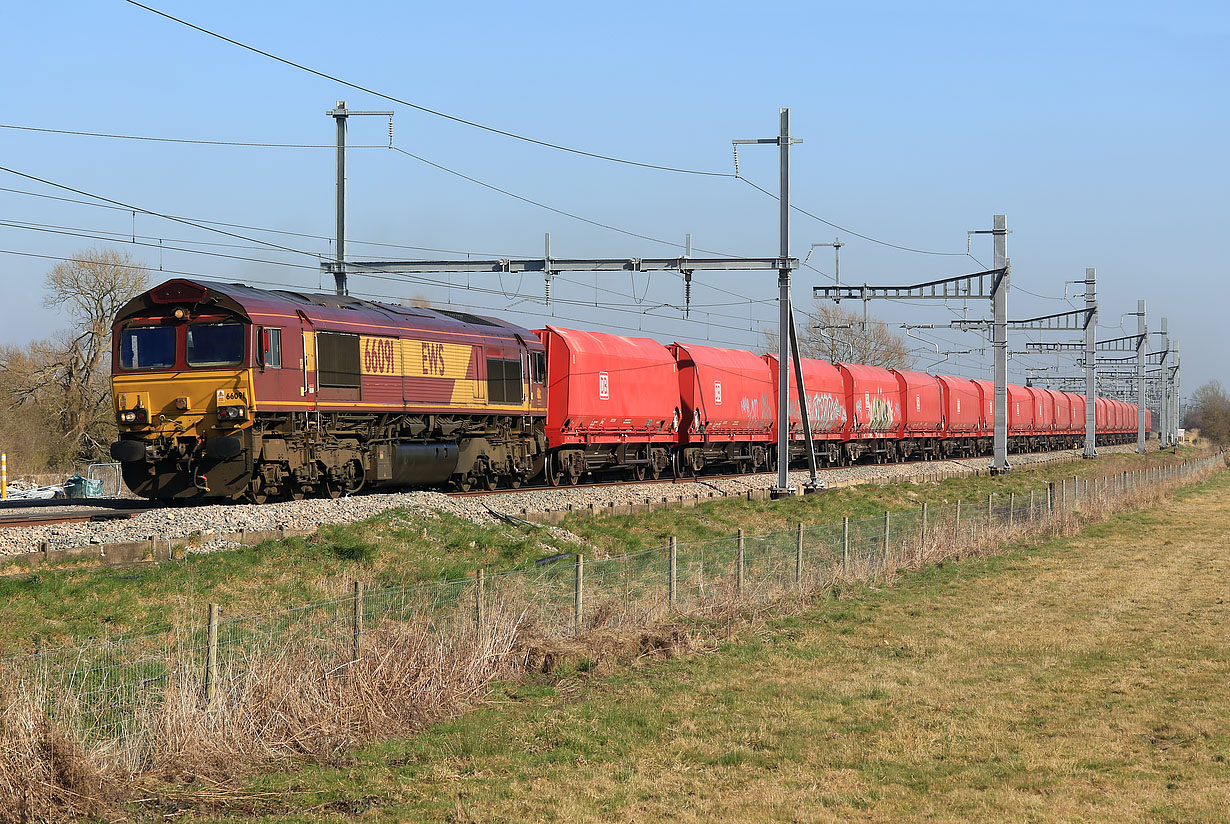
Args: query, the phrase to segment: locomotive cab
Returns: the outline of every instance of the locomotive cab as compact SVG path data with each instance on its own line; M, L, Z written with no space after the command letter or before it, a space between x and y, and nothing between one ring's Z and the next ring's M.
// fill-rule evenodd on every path
M244 311L201 285L185 281L171 281L134 299L119 313L113 330L112 385L119 440L111 446L112 457L121 463L126 486L142 497L163 499L208 496L233 497L243 492L251 479L250 428L254 410L251 374L257 351L256 329Z

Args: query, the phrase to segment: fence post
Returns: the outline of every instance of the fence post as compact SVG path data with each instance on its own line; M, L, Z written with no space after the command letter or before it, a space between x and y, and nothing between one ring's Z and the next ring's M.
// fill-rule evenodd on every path
M883 518L883 559L882 563L886 566L889 548L890 536L890 512L885 510Z
M1029 511L1028 522L1032 523L1034 519L1035 507L1035 495L1034 490L1031 489L1029 495Z
M7 499L7 455L4 453L0 453L0 499Z
M364 601L362 581L356 580L353 584L352 611L352 660L357 660L360 652L363 618L363 607Z
M797 526L797 530L795 560L795 576L794 580L796 589L801 588L803 564L804 527L801 522Z
M673 610L675 606L677 597L677 540L676 536L671 536L669 542L668 581L668 606Z
M954 541L959 539L960 530L961 508L961 501L958 499L955 506L954 515L954 524L953 537Z
M993 520L993 504L994 492L988 497L986 513L986 525L989 530L991 528Z
M485 621L484 609L485 593L485 570L482 568L478 568L475 574L475 628L481 631Z
M843 517L842 528L842 542L843 546L842 551L843 574L848 573L850 542L849 521L849 517Z
M928 525L928 504L923 501L921 512L920 546L925 545L927 537Z
M578 633L582 630L583 622L583 588L584 566L584 556L578 553L576 556L575 567L574 617L574 631Z
M743 592L744 560L744 531L740 527L737 532L736 579L736 596L741 597Z
M218 627L220 608L218 604L210 603L208 607L207 622L207 651L204 683L205 699L207 706L212 705L215 699L218 658Z
M1009 492L1009 525L1015 524L1015 492Z

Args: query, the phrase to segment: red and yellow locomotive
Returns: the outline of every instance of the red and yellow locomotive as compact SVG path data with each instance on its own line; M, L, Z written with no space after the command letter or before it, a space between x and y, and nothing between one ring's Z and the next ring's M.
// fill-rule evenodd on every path
M544 348L533 332L493 319L462 313L388 305L346 297L279 291L176 279L141 294L121 310L114 325L113 388L121 439L111 447L129 489L146 498L244 497L258 503L271 496L339 495L372 486L518 484L542 471L547 445L545 434L546 395Z

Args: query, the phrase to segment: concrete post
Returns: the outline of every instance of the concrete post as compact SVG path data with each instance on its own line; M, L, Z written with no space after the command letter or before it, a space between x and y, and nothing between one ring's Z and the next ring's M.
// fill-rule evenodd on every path
M204 684L205 701L207 706L212 705L215 700L218 662L218 627L221 607L217 604L212 603L208 605L207 622L207 651Z
M363 608L364 602L363 585L361 581L356 580L353 585L352 624L352 660L357 660L360 653L363 622Z
M744 531L740 527L737 532L737 543L736 566L735 573L736 595L741 598L743 593L744 563Z
M794 580L796 589L801 588L803 564L804 528L801 522L797 526L797 531L795 561L795 573Z
M583 627L584 602L583 593L584 587L583 583L584 575L584 556L577 553L575 564L574 603L574 631L579 634Z
M843 517L842 524L842 539L843 545L842 554L843 572L848 572L849 566L850 535L849 526L849 517Z
M485 573L484 569L480 568L476 571L475 578L475 619L476 627L480 632L485 622L484 608L485 602Z
M671 535L669 545L668 584L668 606L673 610L676 604L677 596L677 538Z

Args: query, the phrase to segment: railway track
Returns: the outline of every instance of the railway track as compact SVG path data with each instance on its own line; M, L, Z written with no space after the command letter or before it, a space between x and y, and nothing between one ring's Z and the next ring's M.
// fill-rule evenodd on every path
M100 509L88 512L59 513L51 512L8 514L0 514L0 528L50 525L68 523L84 523L128 519L157 507L140 508Z
M165 508L165 506L143 500L126 502L122 506L90 507L79 502L34 502L18 507L11 501L7 507L0 505L0 528L112 521L129 519L143 513ZM555 487L547 484L524 485L517 488L501 488L490 490L451 491L443 494L457 498L476 498L506 495L522 492L548 493L554 491L580 490L625 487L629 485L650 488L654 487L709 486L713 481L760 477L776 473L766 471L644 480L616 480L585 483ZM817 471L820 476L851 467L821 467ZM949 459L953 462L969 466L969 461L984 465L981 458L969 459ZM925 461L909 461L898 464L885 464L884 467L929 463ZM874 469L877 465L869 464L862 468ZM236 507L250 504L235 503Z

